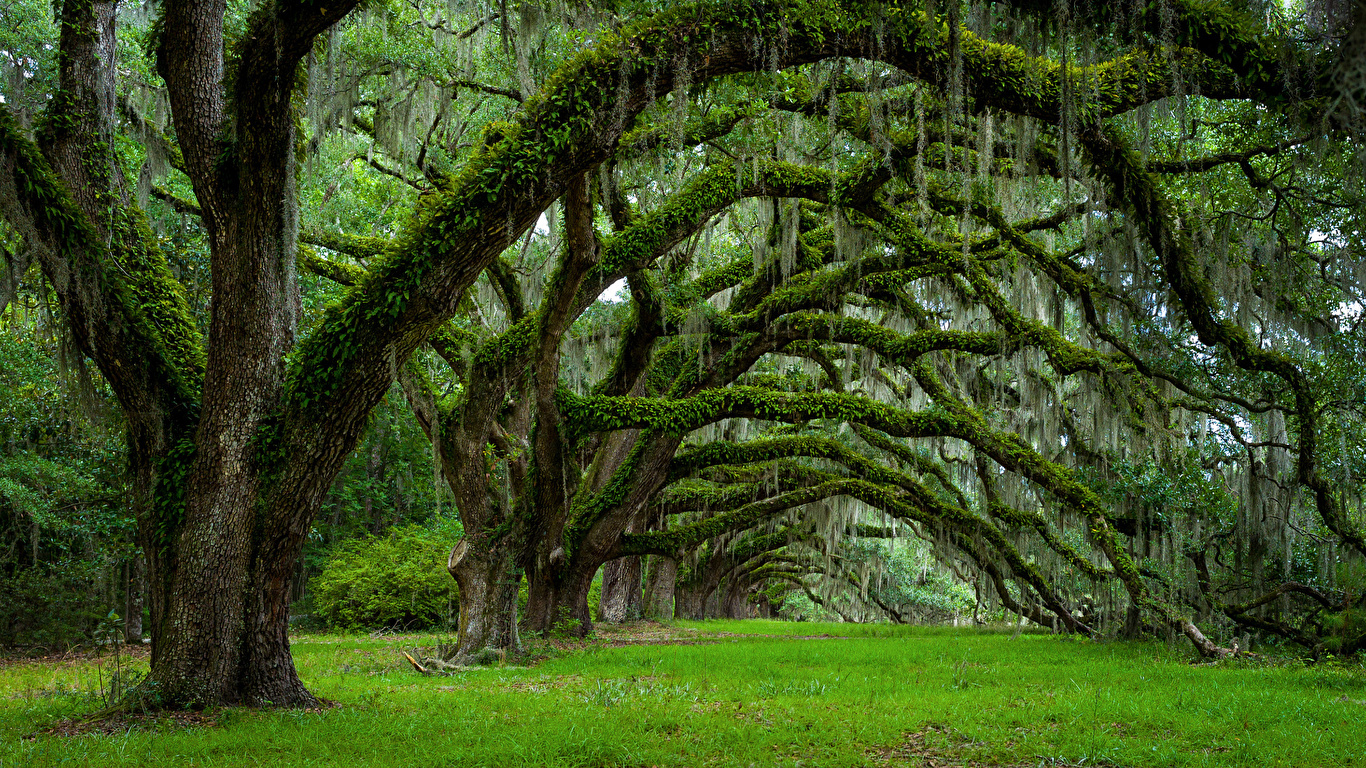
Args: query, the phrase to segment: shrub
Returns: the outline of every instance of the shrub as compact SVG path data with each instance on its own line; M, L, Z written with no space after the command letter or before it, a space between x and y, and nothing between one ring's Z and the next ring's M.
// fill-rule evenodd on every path
M339 543L324 562L321 572L310 583L315 615L332 627L346 629L391 627L422 628L451 624L459 606L456 583L446 570L447 557L454 540L447 533L420 526L392 528L385 536L349 540Z
M8 578L0 572L0 646L37 646L52 650L62 650L85 641L107 609L104 603L101 574L97 564L83 561L65 561L45 567L19 569Z

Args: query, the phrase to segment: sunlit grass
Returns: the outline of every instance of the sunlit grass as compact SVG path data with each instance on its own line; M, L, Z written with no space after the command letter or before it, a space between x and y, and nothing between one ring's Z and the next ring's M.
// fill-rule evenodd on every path
M811 766L910 765L906 744L940 744L959 758L1006 763L1149 766L1362 765L1366 760L1366 675L1354 667L1300 664L1194 666L1185 647L1151 643L1096 643L1029 633L755 621L681 623L678 628L696 644L594 647L558 655L530 668L488 668L451 677L424 677L414 674L397 651L431 639L318 636L300 638L294 646L301 674L314 691L343 705L323 712L232 711L217 728L176 728L102 736L21 738L58 719L91 708L90 692L97 679L92 664L16 664L0 669L0 766L93 765L504 766L793 765Z

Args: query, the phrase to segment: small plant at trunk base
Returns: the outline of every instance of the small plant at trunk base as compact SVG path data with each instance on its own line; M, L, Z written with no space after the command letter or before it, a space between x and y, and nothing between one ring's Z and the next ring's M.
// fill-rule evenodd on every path
M130 667L132 659L122 652L125 633L125 620L114 609L99 622L92 635L96 645L98 687L96 696L103 706L111 707L121 702L127 693L140 683L144 675ZM111 662L106 679L105 660Z

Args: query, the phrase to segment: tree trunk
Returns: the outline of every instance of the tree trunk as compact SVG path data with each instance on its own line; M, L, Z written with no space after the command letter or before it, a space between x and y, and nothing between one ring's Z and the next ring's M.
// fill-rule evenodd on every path
M753 617L752 604L748 601L749 589L749 582L732 577L725 593L724 604L721 608L720 613L727 618L736 619L747 619Z
M618 623L638 620L642 616L641 603L641 558L637 556L627 556L610 561L604 565L600 607L599 614L602 621L609 623Z
M174 543L177 560L168 566L165 615L156 630L160 644L142 692L158 705L267 704L281 706L315 706L318 702L299 680L288 645L289 581L327 484L319 482L297 484L283 472L290 459L265 438L283 400L286 356L294 347L300 307L295 261L297 232L293 98L297 66L318 34L354 5L346 0L302 16L289 6L264 6L252 14L235 48L238 52L231 79L225 73L222 0L202 3L172 0L165 2L158 70L167 83L175 128L208 234L213 288L200 420L195 429L193 458L186 458L183 521ZM354 443L353 435L335 435L310 461L314 475L334 471Z
M124 619L125 642L131 645L142 644L143 626L144 595L146 587L145 559L138 552L127 563L127 572Z
M566 634L583 638L591 632L592 626L588 596L598 566L582 564L568 567L562 575L543 574L541 578L529 579L529 591L526 612L522 626L525 631L542 635L553 634Z
M460 605L458 641L455 650L447 660L462 664L479 663L520 650L520 640L516 619L517 597L521 578L515 567L510 547L501 541L490 544L486 535L475 538L465 537L454 546L448 561L448 570L458 584Z
M687 584L679 584L675 590L675 617L680 619L699 620L703 619L707 600L711 593L702 586Z
M674 616L674 600L677 569L677 560L661 555L654 555L650 557L645 599L644 618L655 620L667 619Z

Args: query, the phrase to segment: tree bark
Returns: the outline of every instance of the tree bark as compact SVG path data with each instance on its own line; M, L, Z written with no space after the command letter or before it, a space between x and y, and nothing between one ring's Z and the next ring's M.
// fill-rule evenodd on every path
M712 592L701 585L687 584L679 584L675 590L675 618L693 620L703 620L707 600Z
M297 67L317 34L345 15L354 4L345 0L320 12L290 4L264 5L252 13L239 42L232 96L226 91L223 32L224 0L166 2L158 68L168 86L175 128L208 234L213 290L201 412L183 491L184 517L174 541L179 560L167 565L164 615L155 629L158 646L143 692L155 704L198 706L231 703L309 706L318 704L299 679L288 646L289 583L322 492L314 482L310 499L277 498L276 470L283 461L260 436L282 400L286 355L294 348L299 311L299 289L295 267L297 224L292 101Z
M588 596L598 565L579 564L565 569L559 577L551 576L529 581L528 601L523 626L525 630L543 635L552 634L566 634L583 638L591 632L592 626Z
M650 555L644 610L644 618L655 620L672 618L674 614L674 602L677 567L677 561L673 558L661 555Z
M520 650L520 640L516 619L517 598L521 578L515 567L511 549L502 541L491 542L487 535L464 538L453 548L448 561L448 570L458 584L460 605L458 641L449 661L465 664L487 661L492 653L499 655Z
M619 623L641 619L641 558L637 556L626 556L610 561L604 565L599 614L602 621L608 623Z

